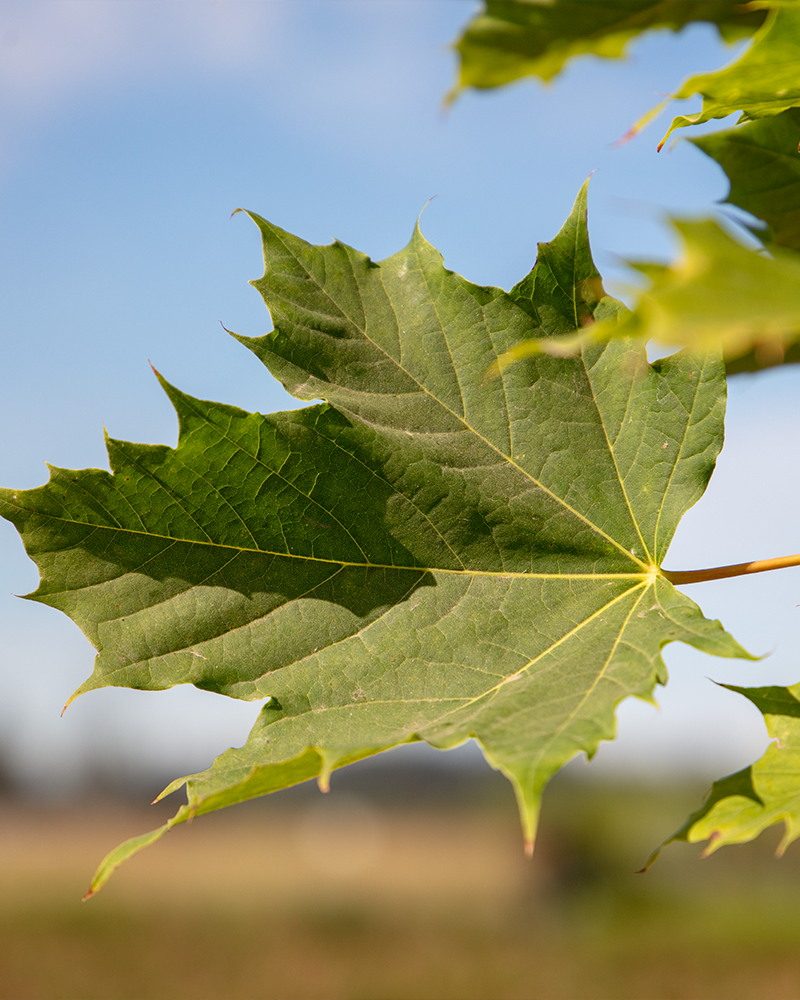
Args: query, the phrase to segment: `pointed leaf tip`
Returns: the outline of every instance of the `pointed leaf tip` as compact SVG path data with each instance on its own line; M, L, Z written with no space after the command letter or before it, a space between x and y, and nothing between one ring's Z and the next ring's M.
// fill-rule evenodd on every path
M446 92L442 100L440 107L440 113L444 116L449 116L455 103L459 98L463 92L463 87L456 85Z
M59 716L63 718L63 716L68 708L84 691L84 685L81 685L69 698L66 702Z
M174 779L174 780L167 785L152 802L151 804L155 804L177 791L186 785L189 778L185 777Z
M423 213L431 203L431 202L440 196L436 194L429 197L421 209L417 218L417 225L419 225L419 221Z
M152 371L160 381L161 377L160 373L153 364L151 360L149 359L148 358L148 363L150 366Z
M642 867L634 872L634 874L639 875L646 874L658 857L664 845L662 844L651 853Z
M652 108L631 125L624 135L610 145L613 148L619 148L625 145L641 132L645 128L666 108L672 99L669 95L667 98ZM666 139L658 145L658 151L660 151Z
M159 839L170 829L172 823L166 823L160 827L143 835L132 838L119 845L102 860L95 873L87 892L81 899L86 901L98 892L106 883L115 871L124 861Z
M737 124L772 117L800 105L800 87L797 82L800 63L800 10L796 3L769 3L771 9L752 43L735 62L715 72L697 74L686 79L674 96L678 99L685 99L699 93L703 99L702 110L695 114L678 116L673 121L665 139L673 130L724 118L735 112L741 113Z
M317 784L320 792L327 794L330 789L330 776L337 763L335 755L330 754L323 748L318 748L317 752L320 758L321 765L317 778Z

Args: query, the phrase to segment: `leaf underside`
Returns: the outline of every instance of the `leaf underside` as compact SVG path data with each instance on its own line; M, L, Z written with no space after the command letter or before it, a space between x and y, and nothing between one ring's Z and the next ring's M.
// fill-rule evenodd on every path
M681 516L703 493L722 442L725 381L720 359L680 354L649 365L640 342L619 341L586 349L578 358L537 357L487 380L490 363L515 343L574 330L593 308L584 290L599 284L586 233L584 187L564 228L539 254L534 270L509 292L475 285L443 267L440 255L416 230L407 248L378 264L342 243L314 247L253 215L264 241L265 275L254 283L270 310L275 329L264 337L241 340L296 397L326 402L269 417L191 398L161 380L180 418L177 448L107 441L112 472L53 469L48 484L32 491L0 491L0 513L15 523L42 575L31 599L57 607L76 621L98 650L94 672L75 694L110 685L156 690L186 683L235 698L265 701L245 746L224 752L208 771L175 781L164 794L186 785L188 802L165 827L120 846L102 863L89 892L96 891L120 862L180 821L317 776L324 788L332 769L398 744L420 739L445 750L473 737L515 786L527 842L533 842L541 792L548 778L572 757L614 737L614 707L629 694L650 699L655 683L667 680L660 648L677 639L722 657L749 655L657 572Z

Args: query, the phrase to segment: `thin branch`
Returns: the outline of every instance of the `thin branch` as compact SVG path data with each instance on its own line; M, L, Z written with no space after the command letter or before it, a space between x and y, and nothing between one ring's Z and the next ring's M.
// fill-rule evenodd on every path
M800 565L800 554L700 570L688 571L670 571L662 569L661 573L667 580L675 585L680 585L715 580L785 568Z

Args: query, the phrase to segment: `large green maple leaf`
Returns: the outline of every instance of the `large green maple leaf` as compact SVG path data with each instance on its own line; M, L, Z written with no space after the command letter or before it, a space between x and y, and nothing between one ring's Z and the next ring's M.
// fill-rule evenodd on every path
M33 599L64 610L99 649L94 672L75 694L108 685L160 690L182 682L237 698L267 700L245 745L222 754L208 771L172 784L187 787L188 801L171 823L121 846L100 866L91 891L97 890L120 861L189 817L317 776L324 788L332 768L413 739L446 749L473 737L514 784L531 847L543 785L567 760L614 736L614 707L629 694L649 699L655 683L667 680L660 648L676 639L723 657L748 654L672 585L659 568L682 513L702 495L721 445L725 387L723 367L717 357L680 355L648 365L641 343L620 341L587 349L577 358L538 357L487 380L491 361L522 339L562 333L591 318L602 292L585 231L585 187L559 236L541 248L535 269L510 292L474 285L448 270L417 229L407 248L379 264L343 244L314 247L253 215L264 239L265 275L255 283L273 316L274 332L245 343L296 396L325 403L267 417L192 398L163 383L181 422L177 448L108 441L111 472L53 470L47 486L0 493L0 512L16 524L43 577Z
M558 74L569 60L587 54L607 58L623 57L628 42L647 31L667 28L676 31L693 21L711 22L728 41L753 33L764 20L765 12L746 10L740 4L703 0L554 0L548 3L532 3L527 0L487 0L485 7L468 25L456 46L460 60L459 89L466 87L492 88L530 75L549 80Z

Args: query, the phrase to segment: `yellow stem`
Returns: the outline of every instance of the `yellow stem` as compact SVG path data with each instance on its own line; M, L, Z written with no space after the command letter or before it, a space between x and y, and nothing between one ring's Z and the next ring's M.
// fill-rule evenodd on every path
M800 554L793 555L694 571L670 571L662 569L661 573L667 580L675 585L680 585L715 580L785 568L800 565Z

